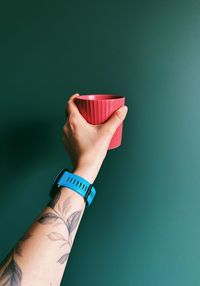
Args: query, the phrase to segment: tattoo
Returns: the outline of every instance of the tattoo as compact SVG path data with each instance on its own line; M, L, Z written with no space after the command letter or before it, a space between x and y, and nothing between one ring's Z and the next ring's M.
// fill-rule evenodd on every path
M48 212L48 213L45 214L40 217L37 221L42 224L47 224L55 222L58 218L59 220L59 218L56 214Z
M11 251L8 255L3 261L0 266L0 270L1 268L2 270L0 274L0 286L21 286L22 275L22 271L17 263L14 258L14 254L18 255L18 256L22 257L22 244L25 240L29 239L32 235L25 233L21 238L17 244Z
M55 241L67 241L63 235L57 232L51 232L51 233L46 236L48 236L50 240Z
M72 232L76 227L79 221L79 220L81 213L82 212L79 211L75 212L67 219L66 224L69 234L73 233Z
M60 224L64 224L67 230L67 238L66 238L61 234L57 232L52 232L47 235L48 237L51 241L55 241L62 242L62 244L58 247L61 248L67 245L71 248L72 245L71 234L77 226L79 222L81 214L81 211L77 211L73 213L68 217L66 218L67 214L69 211L71 207L70 200L73 195L69 197L63 202L62 207L58 202L58 201L61 195L61 193L60 188L58 191L48 204L48 206L54 210L54 213L48 212L42 215L37 221L39 223L44 225L47 224L54 224L55 222L55 226L59 225ZM65 263L68 259L70 253L66 253L60 257L57 262L61 264Z
M17 263L14 258L14 254L18 255L18 256L22 257L22 244L25 240L29 239L32 235L25 233L21 238L17 244L12 250L9 254L3 261L0 266L1 269L3 269L0 274L0 286L21 286L22 275L22 271L18 264Z
M29 239L32 235L31 235L27 233L25 233L19 241L16 246L14 250L15 250L15 252L17 255L22 257L22 244L24 241Z
M67 253L62 256L61 255L60 259L56 262L62 264L64 263L68 260L69 254L70 253Z
M0 275L0 285L3 286L21 286L22 275L22 271L19 266L14 259L14 250L11 256L10 256L6 262L7 265L6 266L2 273Z

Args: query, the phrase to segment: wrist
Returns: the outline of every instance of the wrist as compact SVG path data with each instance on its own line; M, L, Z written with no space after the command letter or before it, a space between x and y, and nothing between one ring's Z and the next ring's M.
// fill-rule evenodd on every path
M82 166L79 166L73 170L73 173L84 178L86 180L92 185L95 180L98 174L99 168L96 166L80 165Z
M75 205L79 204L80 206L84 205L85 207L85 202L83 197L79 194L71 189L66 187L61 187L61 190L60 188L62 195L63 193L63 198L65 199L69 197L70 197L71 201L73 201L73 205Z

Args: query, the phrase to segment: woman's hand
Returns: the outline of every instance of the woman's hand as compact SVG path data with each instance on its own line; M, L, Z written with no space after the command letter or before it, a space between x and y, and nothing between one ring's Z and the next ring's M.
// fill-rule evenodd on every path
M72 95L67 103L66 109L68 116L67 120L63 127L63 139L64 145L70 157L73 164L75 174L82 176L92 183L95 179L106 155L110 141L117 128L122 122L125 118L128 110L127 106L122 107L113 113L113 114L104 124L96 125L89 124L83 117L80 113L74 101L75 97L79 95L78 93Z

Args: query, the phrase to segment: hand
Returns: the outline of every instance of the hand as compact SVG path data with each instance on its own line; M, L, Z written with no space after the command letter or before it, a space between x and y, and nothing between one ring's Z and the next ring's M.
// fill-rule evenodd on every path
M75 97L79 95L77 92L76 94L72 95L67 103L66 109L68 116L67 120L63 127L63 139L64 145L70 157L73 164L74 169L74 173L83 177L92 183L95 179L106 155L110 141L117 128L122 122L125 118L128 110L127 106L122 107L113 113L111 117L104 123L99 125L93 125L88 123L83 117L80 113L74 101Z

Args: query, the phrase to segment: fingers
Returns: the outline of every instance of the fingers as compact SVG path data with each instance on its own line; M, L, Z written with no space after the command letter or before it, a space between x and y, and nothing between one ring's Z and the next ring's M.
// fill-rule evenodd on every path
M110 118L103 124L102 125L100 128L102 132L109 133L111 137L113 135L118 127L123 121L125 118L128 111L128 107L127 106L123 106L114 112Z
M79 96L79 93L75 93L77 94L73 94L69 99L66 105L66 116L69 117L67 116L71 113L77 114L80 114L78 108L75 103L74 99L78 96Z
M70 159L73 165L74 164L76 163L76 160L74 152L73 143L71 142L72 138L72 136L66 123L63 127L63 134L62 139L64 146L65 150L70 154Z

